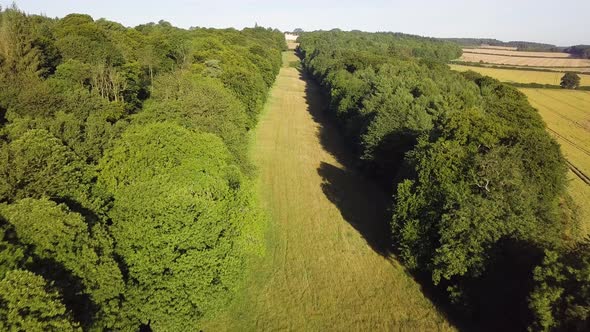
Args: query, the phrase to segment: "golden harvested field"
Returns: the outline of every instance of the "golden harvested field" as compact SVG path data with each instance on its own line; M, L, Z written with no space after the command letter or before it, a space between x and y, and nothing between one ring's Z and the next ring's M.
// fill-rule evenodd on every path
M576 167L586 175L590 175L590 92L552 89L528 89L519 89L527 95L530 102L539 112L547 124L549 130L561 145L565 157ZM568 176L571 180L569 189L572 196L581 209L582 229L585 234L590 234L590 191L590 185L583 182L580 178L570 171Z
M271 219L267 235L267 255L255 264L247 287L228 310L206 326L204 330L223 331L441 331L454 329L423 294L420 287L395 259L379 250L383 231L376 231L383 220L381 213L389 200L371 181L361 176L348 166L352 159L337 129L324 118L324 102L317 86L288 64L297 60L293 52L285 52L282 68L270 95L269 103L256 131L253 158L258 168L260 183L260 198L269 213Z
M533 67L521 66L520 68L534 69L538 69L549 70L560 72L565 72L570 71L574 72L589 73L590 75L590 67L576 67L570 68L566 67L562 68L558 68L544 67L546 68L540 67ZM512 68L517 69L520 67L514 67L508 66L505 68Z
M590 67L590 59L565 58L561 59L537 57L539 58L509 56L485 54L468 53L464 53L458 60L466 62L481 62L492 64L500 64L516 66L550 67Z
M293 50L297 48L296 47L300 44L299 43L292 41L287 41L287 45L289 50Z
M541 52L525 51L505 50L485 48L467 48L462 50L465 52L474 53L488 54L497 55L518 56L529 57L535 57L564 58L571 58L571 54L560 52Z
M501 50L516 51L517 49L517 47L513 47L499 46L486 45L482 45L478 47L484 49L496 49Z
M459 65L450 64L451 69L458 71L466 71L471 70L480 73L480 74L492 77L504 82L523 83L533 83L546 84L559 85L564 74L560 72L549 72L512 69L487 68L483 67ZM590 75L579 74L582 86L590 86Z
M546 71L548 70L563 73L569 71L581 73L590 73L590 67L560 67L556 68L550 67L545 67L523 66L518 66L491 64L484 64L478 63L478 66L484 66L488 68L512 69L518 70L519 69L538 69L542 71Z

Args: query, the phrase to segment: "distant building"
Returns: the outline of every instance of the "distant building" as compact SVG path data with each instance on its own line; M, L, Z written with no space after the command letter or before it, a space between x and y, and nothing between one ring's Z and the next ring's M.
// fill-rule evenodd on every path
M298 37L299 36L291 33L286 32L284 35L285 35L285 39L288 41L295 41Z

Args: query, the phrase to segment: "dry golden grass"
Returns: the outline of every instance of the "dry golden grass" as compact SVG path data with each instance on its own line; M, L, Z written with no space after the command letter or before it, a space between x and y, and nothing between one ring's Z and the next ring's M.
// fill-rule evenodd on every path
M546 57L553 58L569 58L573 57L570 54L561 52L544 52L522 51L484 48L467 48L463 49L464 52L473 53L487 54L496 55L516 56L531 57L537 57L542 58Z
M499 46L486 45L482 45L478 47L484 49L496 49L501 50L516 51L517 49L517 47L513 47Z
M562 77L565 73L557 72L534 71L528 70L490 68L473 66L457 65L450 64L451 69L458 71L464 71L471 70L487 76L495 78L503 82L526 83L533 83L546 84L559 85ZM590 86L590 75L579 74L582 86Z
M458 60L466 62L480 62L492 64L499 64L517 66L549 67L590 67L590 59L562 58L564 59L546 58L540 57L536 58L528 57L520 57L499 55L468 53L464 53Z
M538 109L540 114L546 123L549 130L556 138L559 143L566 158L574 165L587 175L590 175L590 91L580 91L549 89L519 89L526 94L532 106ZM570 183L569 190L572 197L579 207L583 234L590 234L590 186L585 183L573 173L569 172Z
M287 41L287 45L289 50L295 50L296 48L299 44L299 43L292 41Z
M284 55L284 65L272 90L266 112L258 126L253 149L253 158L259 170L261 199L265 204L271 218L267 238L267 256L254 265L253 272L246 288L228 311L206 326L206 330L260 331L411 331L454 330L422 292L420 287L396 260L375 250L383 234L373 232L375 224L383 221L383 209L389 200L374 184L346 166L350 161L346 145L341 139L337 130L324 120L323 109L325 105L316 86L301 76L298 70L287 65L296 59L292 51Z

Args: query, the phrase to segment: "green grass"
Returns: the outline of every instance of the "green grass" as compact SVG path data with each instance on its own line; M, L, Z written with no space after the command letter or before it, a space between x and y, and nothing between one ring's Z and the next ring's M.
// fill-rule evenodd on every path
M343 331L404 330L411 331L434 330L453 330L453 328L422 293L420 287L396 260L388 255L381 255L374 248L381 237L373 225L382 225L384 209L389 200L375 185L346 166L352 160L336 129L324 120L322 110L325 104L315 85L301 78L300 72L289 64L297 58L291 53L285 53L283 67L272 90L266 110L257 129L251 155L258 168L260 198L270 217L267 233L267 254L255 263L248 284L230 308L205 326L206 331L275 331L279 330L310 331L337 330Z
M565 157L585 174L590 176L590 92L581 91L543 89L528 89L522 88L521 91L526 94L531 104L538 110L551 132L560 144ZM577 176L569 172L570 185L569 190L572 197L579 207L579 211L582 223L582 234L590 234L590 198L590 186L581 181Z
M563 73L557 72L539 71L525 70L509 69L491 68L460 65L455 65L451 64L450 66L452 70L463 71L471 70L481 74L495 78L503 82L514 83L533 83L557 85L560 84ZM581 86L590 86L590 75L578 74L581 77Z
M301 62L299 61L289 61L289 67L292 68L301 69Z

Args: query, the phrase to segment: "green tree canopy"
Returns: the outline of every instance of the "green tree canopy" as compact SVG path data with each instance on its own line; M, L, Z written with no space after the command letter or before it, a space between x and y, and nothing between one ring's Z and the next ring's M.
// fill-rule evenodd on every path
M71 199L80 202L86 202L87 196L89 171L86 165L72 152L50 133L44 130L35 129L26 132L23 136L7 145L0 161L0 199L4 201L11 201L27 197L39 198L44 195Z
M112 232L117 244L116 251L129 268L128 292L125 311L131 318L160 329L183 330L198 330L199 318L226 301L235 289L240 273L240 253L234 250L243 225L256 222L256 214L241 192L244 179L237 167L231 164L231 156L221 140L212 134L196 133L174 124L158 123L129 128L112 150L107 153L100 165L99 183L114 195L114 204L110 214L113 221Z
M62 266L71 276L80 280L84 287L82 291L89 295L95 305L100 306L96 317L92 317L92 321L99 322L107 328L112 328L116 326L120 305L119 300L124 291L124 286L121 272L116 262L113 258L113 242L99 225L90 227L80 214L71 212L64 204L58 205L50 200L44 199L37 200L28 198L0 208L0 213L14 228L17 240L28 248L26 252L32 255L33 260L51 260ZM77 302L73 299L76 306L81 307L87 304ZM76 308L84 310L90 310L90 308Z
M562 88L569 89L575 89L579 87L581 79L576 73L570 72L568 72L564 74L565 75L561 78L561 82L560 85Z
M61 301L59 294L49 286L43 278L28 271L18 270L14 270L7 273L4 278L0 281L0 329L7 331L81 331L79 324L73 322L72 318Z

